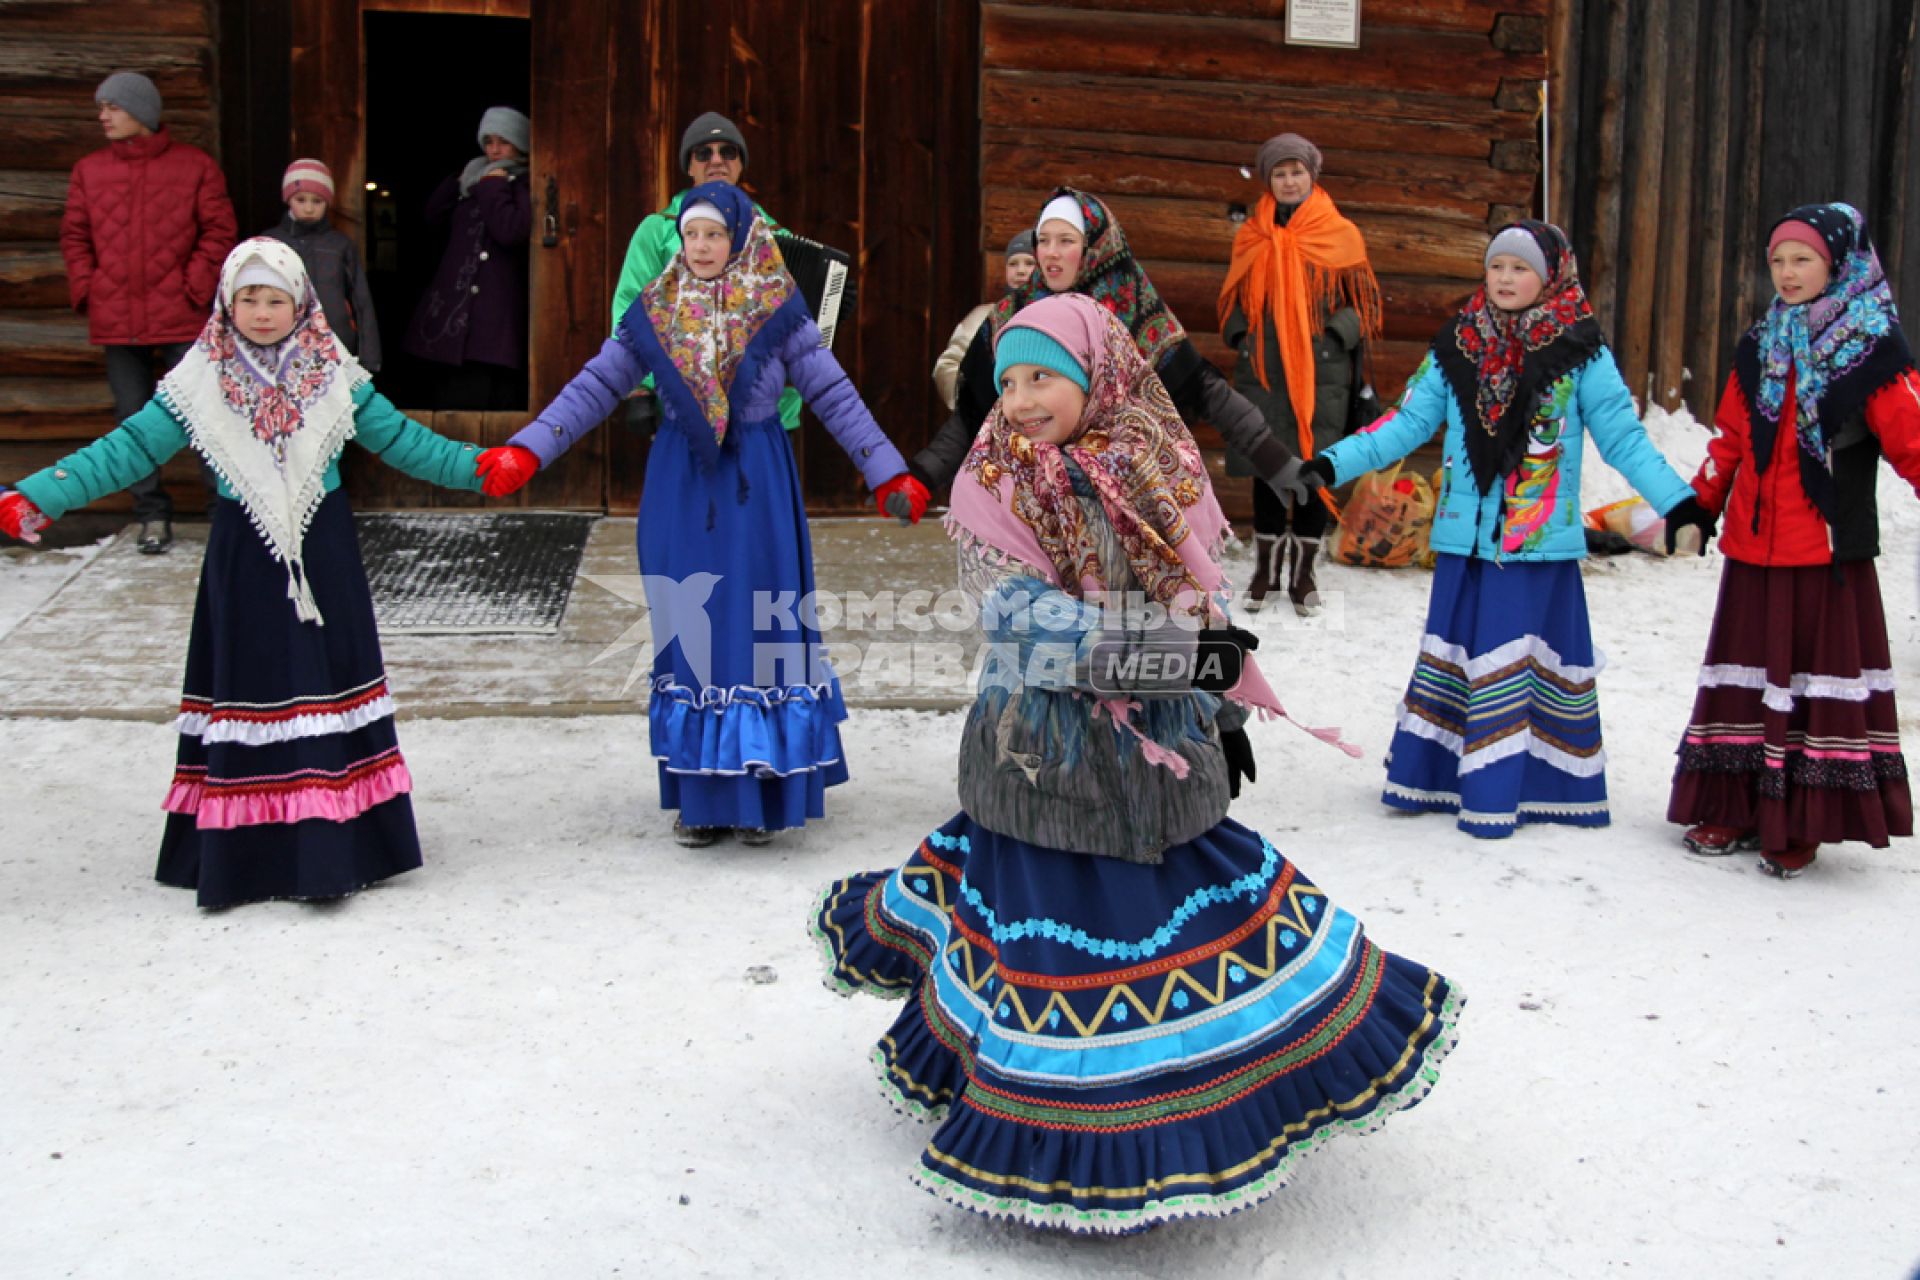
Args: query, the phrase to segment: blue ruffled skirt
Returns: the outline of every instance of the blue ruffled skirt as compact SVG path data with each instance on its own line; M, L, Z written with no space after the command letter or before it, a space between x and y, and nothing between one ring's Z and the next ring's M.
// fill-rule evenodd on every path
M1594 652L1579 560L1499 563L1444 553L1438 557L1421 651L1401 705L1389 750L1383 802L1394 809L1456 813L1459 829L1481 838L1504 838L1525 822L1604 827L1609 818L1596 678L1603 661Z
M727 443L711 472L700 469L678 424L664 421L651 448L638 523L638 552L656 645L649 711L651 747L658 765L661 803L689 826L782 829L824 816L824 790L847 780L838 726L847 716L841 692L807 608L814 586L810 539L799 478L786 433L777 419L729 427Z
M907 1004L873 1054L886 1089L907 1112L937 1123L914 1177L935 1195L975 1212L1076 1231L1122 1235L1182 1216L1221 1216L1255 1204L1288 1180L1295 1161L1339 1133L1364 1133L1425 1096L1452 1041L1461 997L1442 975L1372 945L1356 918L1336 907L1263 837L1229 819L1150 865L1048 849L994 834L961 814L930 835L902 868L853 876L828 889L811 924L826 949L832 988L906 998Z

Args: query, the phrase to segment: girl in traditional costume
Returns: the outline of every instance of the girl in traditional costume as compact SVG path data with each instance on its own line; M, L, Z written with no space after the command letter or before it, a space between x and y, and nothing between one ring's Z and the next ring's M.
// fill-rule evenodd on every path
M1885 276L1861 215L1845 203L1798 207L1777 222L1770 236L1769 263L1778 296L1740 342L1715 421L1717 431L1693 486L1704 507L1727 514L1720 544L1727 561L1691 719L1680 746L1668 818L1690 826L1683 843L1707 856L1758 848L1762 872L1788 879L1804 872L1823 843L1857 840L1878 848L1912 832L1912 806L1895 705L1894 679L1876 570L1878 461L1883 455L1906 481L1920 489L1920 382Z
M1438 559L1419 656L1391 739L1383 801L1392 808L1457 813L1459 828L1479 837L1502 838L1529 821L1600 827L1609 821L1596 681L1601 662L1594 649L1580 570L1586 540L1579 499L1584 437L1590 433L1603 455L1670 524L1710 522L1688 488L1649 440L1579 282L1572 250L1558 227L1526 220L1503 229L1487 247L1485 282L1441 333L1409 383L1396 413L1305 463L1310 482L1324 488L1392 463L1444 428L1442 489L1430 539Z
M1339 1132L1364 1133L1425 1095L1452 1040L1461 997L1443 976L1380 949L1267 839L1225 816L1229 799L1253 767L1242 726L1251 708L1279 709L1246 650L1253 638L1226 625L1219 552L1226 528L1195 444L1125 327L1092 300L1072 295L1036 302L1000 329L995 359L1004 394L956 479L949 527L959 547L961 586L979 600L990 649L959 751L960 813L928 836L902 868L856 875L829 888L813 919L837 989L906 998L908 1003L874 1053L885 1086L910 1113L936 1123L915 1180L960 1207L1041 1226L1119 1235L1183 1216L1221 1216L1259 1202L1290 1176L1295 1162ZM1144 663L1154 649L1199 660Z
M664 416L649 453L636 536L656 647L648 715L663 809L676 810L675 837L690 848L708 845L731 831L752 845L824 815L824 790L848 779L838 726L847 717L841 691L809 611L815 582L800 476L778 414L778 397L791 382L859 468L882 508L918 519L928 499L829 352L764 220L739 188L718 181L693 188L681 203L681 253L634 301L601 351L509 445L482 455L488 494L510 494L607 418L641 379L651 373Z
M220 479L195 606L177 729L180 735L157 876L162 883L196 890L203 908L270 898L333 899L420 865L421 857L369 590L337 464L349 439L410 476L447 488L478 492L477 447L447 441L394 409L331 331L297 253L264 236L241 243L225 261L214 311L194 346L141 410L95 443L28 477L0 500L0 528L19 537L146 474L186 446L197 451Z

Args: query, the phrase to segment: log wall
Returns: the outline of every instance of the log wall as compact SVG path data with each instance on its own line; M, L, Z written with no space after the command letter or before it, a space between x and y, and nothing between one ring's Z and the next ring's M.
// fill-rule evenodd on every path
M92 96L98 83L116 69L138 69L152 78L164 98L164 120L174 137L219 155L215 66L215 19L209 0L0 0L0 210L0 478L13 479L54 461L115 425L100 350L88 344L86 317L72 312L58 239L70 168L83 156L104 146ZM163 475L180 509L197 512L206 504L197 466L189 456L170 462ZM96 505L101 510L130 510L131 499L118 493Z
M1730 366L1732 348L1773 296L1764 261L1765 236L1775 218L1800 203L1842 200L1863 210L1899 300L1920 306L1920 150L1920 98L1912 64L1920 7L1915 0L1851 0L1838 6L1813 0L1553 0L1550 42L1570 55L1555 58L1552 86L1552 214L1573 238L1593 302L1636 397L1709 420Z
M1384 397L1396 394L1444 319L1477 281L1488 228L1532 210L1540 168L1538 83L1546 73L1547 0L1364 0L1359 50L1315 48L1284 43L1284 0L991 0L983 6L981 289L991 294L1000 278L1000 247L1035 217L1052 187L1064 182L1104 197L1149 274L1205 355L1229 368L1230 354L1217 335L1216 302L1234 235L1228 203L1253 204L1260 188L1239 172L1268 136L1290 130L1311 138L1325 155L1322 184L1363 231L1386 299L1386 337L1376 357L1374 382ZM1220 490L1233 515L1250 500L1239 482ZM1203 446L1218 446L1211 429L1200 432Z

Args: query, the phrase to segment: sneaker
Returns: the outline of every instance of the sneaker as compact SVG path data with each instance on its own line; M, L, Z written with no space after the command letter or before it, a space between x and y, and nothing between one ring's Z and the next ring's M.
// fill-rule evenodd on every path
M683 847L692 848L703 848L715 844L724 832L724 828L713 826L688 826L676 817L673 827L673 835L676 842Z
M761 828L741 828L735 830L735 835L741 844L752 847L766 846L776 837L777 831Z
M139 552L146 555L158 555L166 553L174 541L169 519L154 522L143 523L140 528L137 543Z
M1818 846L1811 844L1790 844L1787 850L1778 854L1763 854L1756 868L1762 873L1772 878L1785 880L1801 877L1816 859Z
M1737 852L1753 851L1759 848L1760 842L1758 834L1735 827L1711 824L1699 824L1687 831L1682 840L1683 845L1693 853L1703 856L1725 856Z

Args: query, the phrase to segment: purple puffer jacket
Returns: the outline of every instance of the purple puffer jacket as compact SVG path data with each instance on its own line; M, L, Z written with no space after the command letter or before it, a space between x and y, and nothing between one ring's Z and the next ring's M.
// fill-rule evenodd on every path
M516 178L489 178L475 182L468 197L459 197L459 174L449 176L430 198L425 213L429 226L450 219L448 244L431 287L416 311L404 347L411 355L445 364L479 362L522 369L527 365L528 303L528 247L532 226L532 198L526 182Z
M859 469L870 490L907 470L901 454L879 427L840 365L820 343L820 332L810 319L798 327L774 358L768 359L752 387L730 389L733 423L777 420L780 393L791 382ZM611 338L543 411L508 442L534 452L544 469L605 419L650 370L640 358L616 338Z

